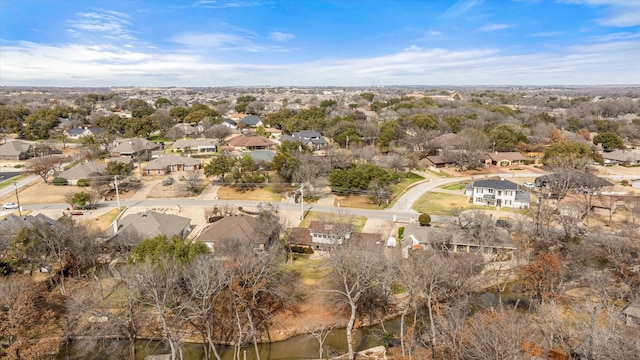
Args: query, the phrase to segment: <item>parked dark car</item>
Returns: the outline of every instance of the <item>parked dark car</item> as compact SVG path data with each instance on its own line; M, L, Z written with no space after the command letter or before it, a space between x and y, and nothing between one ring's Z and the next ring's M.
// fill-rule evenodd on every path
M506 220L502 219L498 219L495 224L496 226L501 227L508 229L509 229L512 227L511 223Z

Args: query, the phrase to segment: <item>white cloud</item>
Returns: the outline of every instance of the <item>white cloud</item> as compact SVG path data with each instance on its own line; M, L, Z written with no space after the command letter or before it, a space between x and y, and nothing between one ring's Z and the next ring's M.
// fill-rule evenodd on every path
M72 44L58 46L24 42L0 42L0 66L3 70L0 85L113 86L133 85L150 86L225 86L262 84L279 85L410 85L575 85L640 83L640 37L622 33L605 42L595 38L586 43L554 52L534 52L512 55L501 49L485 48L452 49L438 48L421 48L414 45L396 53L380 56L343 59L325 59L305 62L268 65L266 56L262 61L238 63L221 62L202 56L164 49L143 50L137 48ZM237 40L218 34L204 34L204 37L192 37L186 42L209 41L224 45Z
M546 32L542 32L534 33L527 36L531 37L555 37L560 36L564 34L564 32L558 31L550 31Z
M606 15L596 20L602 25L617 27L630 27L640 25L640 1L634 0L564 0L565 3L578 4L596 7L604 7L606 10Z
M503 30L509 28L514 27L514 25L512 24L488 24L478 29L480 31L486 32L497 31Z
M290 40L294 38L294 35L289 33L279 32L270 32L268 36L269 39L277 41L286 41Z
M477 4L481 2L480 0L458 0L455 4L446 10L442 15L442 17L447 18L456 18L460 16L466 12Z
M79 17L75 20L68 20L67 22L70 26L69 31L79 35L87 32L104 33L117 38L130 40L134 39L129 28L131 24L127 19L129 16L123 13L107 10L102 12L93 12L77 13L76 16Z
M196 7L201 7L214 9L231 8L249 7L258 6L262 4L255 1L227 1L205 0L201 0L196 2L191 6Z

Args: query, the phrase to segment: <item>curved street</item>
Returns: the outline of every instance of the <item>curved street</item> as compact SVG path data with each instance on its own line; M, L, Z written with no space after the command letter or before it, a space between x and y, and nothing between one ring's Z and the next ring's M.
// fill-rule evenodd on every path
M419 173L426 178L415 184L402 194L396 202L389 208L382 210L375 210L320 205L326 201L313 204L304 203L304 212L310 211L334 214L341 214L345 216L356 216L385 221L407 223L420 214L412 208L414 203L424 194L435 188L445 185L464 181L494 177L495 173L483 175L443 178L427 173ZM202 208L227 205L231 206L254 207L264 203L264 201L246 200L217 200L214 192L210 192L205 196L211 198L155 198L151 199L146 198L146 194L138 194L131 199L120 201L121 206L132 207L157 208L194 207ZM44 211L49 210L65 210L69 205L65 203L53 203L49 204L22 204L24 210ZM298 218L302 211L300 204L289 202L269 203L276 209L296 214ZM118 207L116 201L104 201L99 203L95 215L104 212L99 210ZM536 173L518 173L507 177L533 177L541 175ZM443 222L448 217L435 215L431 217L433 222ZM36 179L30 178L20 183L26 184ZM12 189L5 189L5 191L12 191Z

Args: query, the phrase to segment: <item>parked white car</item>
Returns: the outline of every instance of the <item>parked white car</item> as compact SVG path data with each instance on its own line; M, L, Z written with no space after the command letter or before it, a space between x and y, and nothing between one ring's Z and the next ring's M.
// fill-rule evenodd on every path
M527 188L528 189L533 189L535 188L535 184L530 182L525 182L524 184L523 182L523 187Z
M3 204L2 209L18 209L18 204L10 202Z

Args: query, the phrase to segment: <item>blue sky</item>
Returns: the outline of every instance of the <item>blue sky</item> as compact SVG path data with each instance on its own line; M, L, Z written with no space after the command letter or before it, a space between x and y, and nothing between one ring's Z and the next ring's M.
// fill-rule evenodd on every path
M224 86L264 85L283 86L452 85L567 85L640 84L640 0L329 0L323 1L305 0L273 1L251 0L145 0L0 0L0 85L79 86Z

